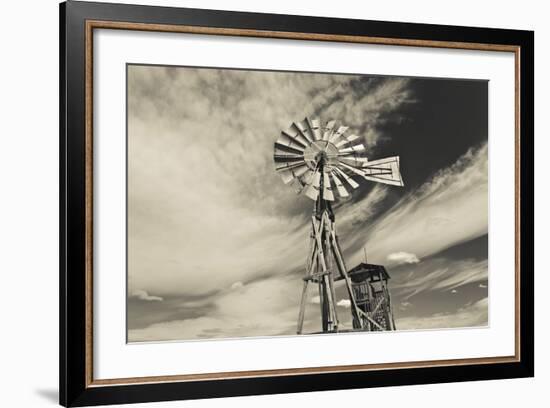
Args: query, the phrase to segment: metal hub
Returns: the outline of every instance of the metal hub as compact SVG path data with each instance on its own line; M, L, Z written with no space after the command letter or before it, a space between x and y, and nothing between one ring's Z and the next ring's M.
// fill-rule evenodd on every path
M327 141L319 140L312 143L304 150L304 159L309 168L313 170L322 166L327 170L330 170L333 165L338 165L339 162L338 157L338 148L333 144Z

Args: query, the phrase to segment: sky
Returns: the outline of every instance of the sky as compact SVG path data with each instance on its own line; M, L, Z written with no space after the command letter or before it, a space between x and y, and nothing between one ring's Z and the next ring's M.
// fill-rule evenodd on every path
M488 325L488 82L430 78L415 78L138 65L127 65L128 269L127 325L129 342L291 335L295 334L309 239L310 220L313 202L283 183L273 166L273 144L282 130L308 116L337 120L363 139L369 160L399 155L404 187L388 186L357 179L361 186L349 197L335 202L336 229L348 268L364 261L365 248L369 263L384 265L391 277L389 284L397 330L412 330L481 326ZM320 314L315 290L311 284L303 332L320 331ZM338 313L344 328L351 328L351 315L344 285L337 283Z

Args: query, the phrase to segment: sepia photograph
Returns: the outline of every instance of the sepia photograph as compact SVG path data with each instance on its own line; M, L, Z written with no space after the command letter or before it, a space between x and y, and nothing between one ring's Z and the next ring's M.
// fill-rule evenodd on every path
M356 12L344 18L339 6L333 15L296 10L216 9L68 1L59 6L59 102L58 189L50 189L59 200L58 282L58 341L59 403L68 407L238 397L280 398L287 394L328 392L365 393L371 388L490 381L487 386L535 377L535 306L534 207L535 164L534 31L480 16L474 21L441 22L442 15L420 23ZM494 396L505 402L518 393L489 392L484 404L495 405ZM44 271L43 257L37 257L39 266L31 270ZM387 405L387 395L381 392L377 402ZM436 406L449 401L447 389ZM33 193L43 197L44 185ZM471 400L454 401L463 407Z
M386 76L362 74L270 71L224 68L126 64L127 96L127 342L131 343L256 337L260 336L335 335L356 332L435 330L489 326L488 221L488 80Z

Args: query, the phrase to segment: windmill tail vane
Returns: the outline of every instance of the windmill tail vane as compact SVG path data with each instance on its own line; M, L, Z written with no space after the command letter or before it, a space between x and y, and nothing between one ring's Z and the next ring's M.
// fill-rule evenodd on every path
M336 233L334 216L331 204L337 197L344 198L349 197L352 191L360 186L358 181L364 180L397 186L404 186L400 172L398 156L369 161L365 154L366 149L359 136L347 133L349 127L341 125L336 127L336 120L331 120L322 125L319 119L305 118L302 122L293 122L289 129L283 130L274 144L274 154L275 168L285 184L294 184L298 192L304 194L315 202L311 222L311 244L307 260L298 320L297 334L301 334L303 327L308 285L313 284L318 286L321 311L322 332L340 332L335 289L335 281L344 280L350 304L354 330L395 330L387 289L385 283L389 277L384 270L357 273L351 277L345 264ZM373 282L381 282L377 290ZM365 282L359 276L368 276Z

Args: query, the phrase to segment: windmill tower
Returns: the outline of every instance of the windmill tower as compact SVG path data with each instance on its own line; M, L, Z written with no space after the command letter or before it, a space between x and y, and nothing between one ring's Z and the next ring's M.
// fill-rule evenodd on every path
M335 280L344 279L349 300L355 330L368 330L393 329L394 325L381 325L372 304L377 301L368 292L358 300L359 288L365 285L364 275L357 275L357 279L352 279L348 273L341 251L335 227L335 218L331 204L336 198L335 191L341 197L349 197L348 188L356 189L359 185L353 178L358 178L391 185L404 186L400 173L398 156L370 161L364 156L365 148L357 135L344 135L349 127L343 126L336 127L336 121L332 120L322 126L320 120L306 118L301 122L294 122L287 131L282 131L274 146L274 158L276 169L285 184L294 184L299 193L303 192L314 201L313 211L311 219L311 237L298 319L297 334L302 333L308 285L313 284L318 287L321 312L322 332L338 332L340 326L336 307Z

